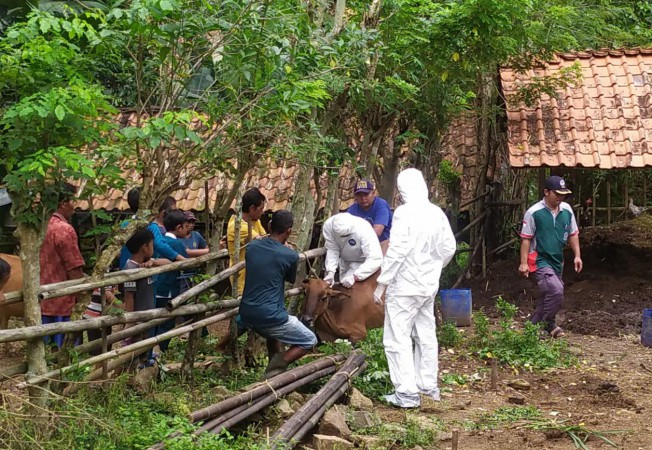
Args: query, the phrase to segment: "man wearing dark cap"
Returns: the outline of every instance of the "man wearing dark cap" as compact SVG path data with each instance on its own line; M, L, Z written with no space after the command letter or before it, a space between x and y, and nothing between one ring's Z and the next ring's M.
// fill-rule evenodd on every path
M577 273L581 272L583 265L580 253L579 230L571 206L563 201L571 192L567 187L564 179L558 176L551 176L544 183L544 198L529 209L524 217L521 233L520 265L519 273L527 278L533 272L540 290L540 297L535 311L530 319L532 323L543 323L545 330L554 338L562 337L565 333L555 322L556 315L561 308L564 294L564 285L562 281L563 263L563 250L567 243L574 252L574 268Z
M356 184L354 189L355 203L348 208L347 212L354 216L360 217L370 222L379 240L383 254L384 255L388 248L392 219L392 212L387 202L383 199L375 196L375 185L371 180L365 179L361 179Z

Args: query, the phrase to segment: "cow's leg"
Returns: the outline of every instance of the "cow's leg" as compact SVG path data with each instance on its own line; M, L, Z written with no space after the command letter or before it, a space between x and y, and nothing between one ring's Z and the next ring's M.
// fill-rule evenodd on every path
M3 329L8 329L8 325L10 317L6 314L0 314L0 329L5 330Z

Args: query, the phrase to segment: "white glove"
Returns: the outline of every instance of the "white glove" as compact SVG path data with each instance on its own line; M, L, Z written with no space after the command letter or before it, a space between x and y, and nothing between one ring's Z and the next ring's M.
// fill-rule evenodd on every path
M325 282L331 287L334 285L335 272L327 272L323 280Z
M378 284L377 287L374 292L374 301L376 304L383 305L384 301L383 297L387 286L384 284Z
M346 288L351 288L355 283L355 278L353 274L351 274L347 276L340 280L341 285L345 287Z

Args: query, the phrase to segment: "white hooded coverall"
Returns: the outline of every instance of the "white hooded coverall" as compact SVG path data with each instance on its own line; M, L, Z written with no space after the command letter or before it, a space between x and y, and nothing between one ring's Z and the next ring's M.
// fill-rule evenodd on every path
M327 273L335 273L339 264L340 272L340 281L353 275L360 281L367 279L377 271L383 260L383 254L376 234L370 223L363 219L347 213L339 213L326 220L322 230L325 240L325 246L327 250L325 261L325 269Z
M447 218L443 211L429 201L427 187L421 172L415 169L407 169L398 174L397 187L404 203L395 210L389 247L383 263L378 281L379 285L386 285L384 336L383 341L388 362L391 379L396 391L393 396L388 396L388 401L403 407L416 407L420 405L420 392L439 400L439 391L437 383L438 369L438 346L434 313L434 299L439 287L439 281L442 270L451 260L456 250L456 241ZM416 347L413 352L413 338Z

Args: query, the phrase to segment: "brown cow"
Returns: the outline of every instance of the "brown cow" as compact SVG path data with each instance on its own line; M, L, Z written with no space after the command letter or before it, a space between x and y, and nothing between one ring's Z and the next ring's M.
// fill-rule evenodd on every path
M11 271L10 276L0 280L0 329L7 329L10 317L24 317L24 305L22 301L18 303L13 303L8 305L4 305L4 293L20 290L22 290L23 276L21 260L18 256L0 253L0 258L11 266Z
M382 327L384 322L384 306L376 304L373 298L373 294L377 284L378 272L366 280L355 283L350 290L341 286L329 288L327 283L320 279L309 279L303 281L305 296L304 306L300 318L302 322L308 326L313 326L321 341L333 341L339 338L348 339L353 345L367 337L367 330Z

